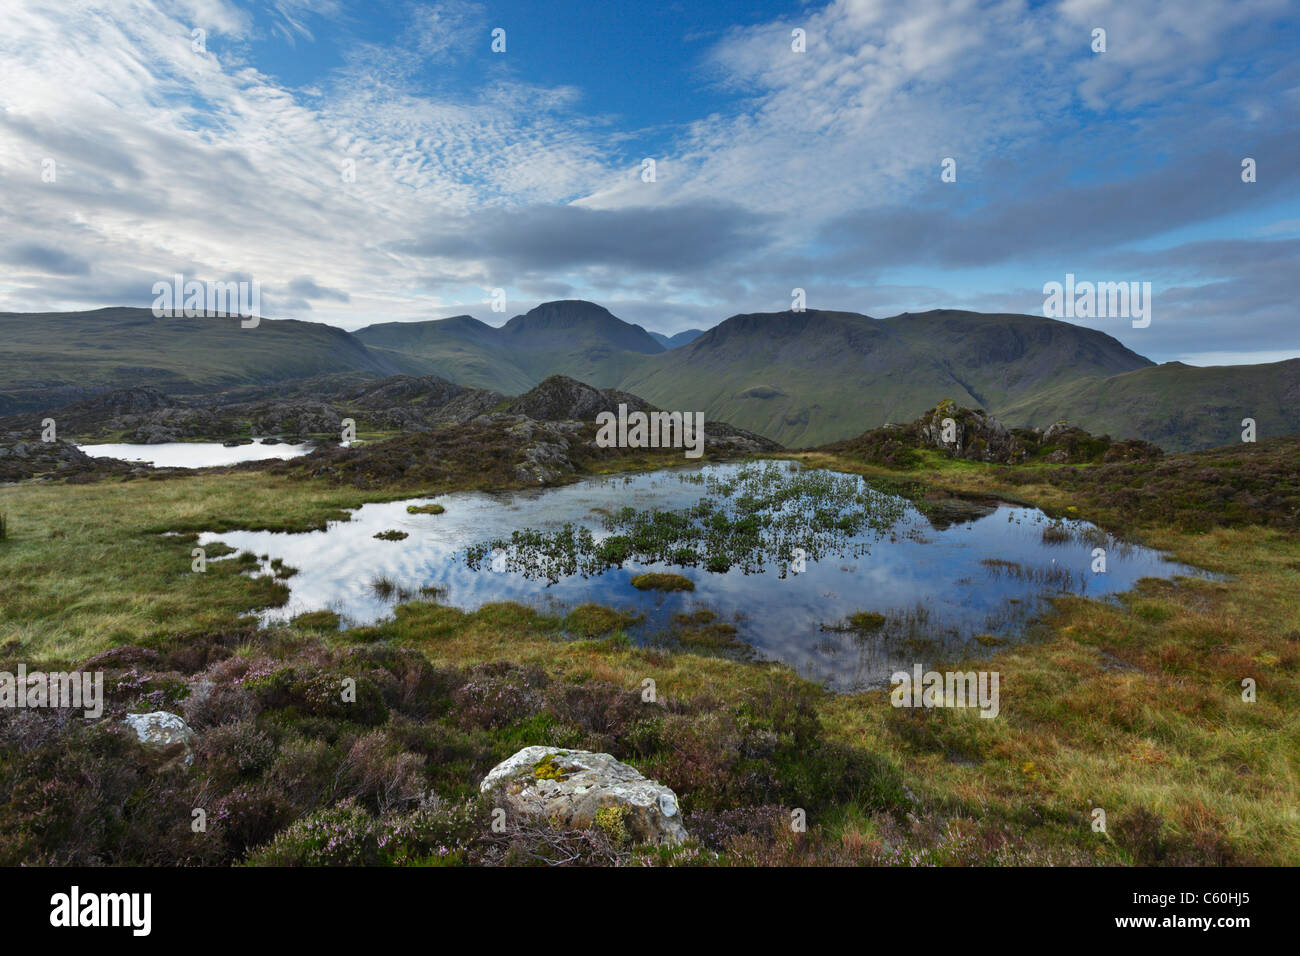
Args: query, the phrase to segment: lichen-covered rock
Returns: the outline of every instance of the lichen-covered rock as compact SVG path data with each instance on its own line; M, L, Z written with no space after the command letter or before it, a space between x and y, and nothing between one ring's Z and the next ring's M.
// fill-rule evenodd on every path
M179 715L163 711L141 714L128 714L123 721L134 730L137 740L150 755L151 761L162 767L170 767L179 762L189 765L193 760L193 746L198 736Z
M0 482L18 481L33 477L60 478L91 474L121 474L129 472L131 465L115 460L97 459L83 452L72 443L61 440L47 442L26 439L16 435L0 435Z
M578 829L600 827L617 839L620 833L637 842L674 844L688 839L675 793L669 788L647 778L609 754L534 745L521 750L492 769L479 786L482 793L493 795L496 805L521 816Z

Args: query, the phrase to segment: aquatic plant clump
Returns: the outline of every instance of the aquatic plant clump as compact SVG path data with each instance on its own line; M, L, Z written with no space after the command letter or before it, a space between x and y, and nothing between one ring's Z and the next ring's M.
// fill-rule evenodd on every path
M747 574L763 572L769 563L778 563L783 577L798 561L815 560L828 553L862 555L870 548L863 536L885 534L907 513L905 500L873 490L860 477L821 470L794 469L780 462L753 463L727 475L705 472L677 476L684 483L703 485L706 493L692 506L675 510L637 509L629 506L601 516L603 536L571 523L551 533L529 528L467 549L467 562L476 570L491 554L494 570L510 570L555 581L570 574L592 575L628 562L703 568L720 574L737 567Z
M632 586L640 590L676 591L680 590L693 591L695 586L693 581L681 575L655 572L638 575L631 580Z

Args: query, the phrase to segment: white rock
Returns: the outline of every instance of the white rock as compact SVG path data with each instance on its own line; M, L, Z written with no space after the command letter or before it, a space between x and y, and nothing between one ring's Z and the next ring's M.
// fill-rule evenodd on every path
M171 763L180 758L187 766L193 762L192 748L197 736L180 715L159 711L142 714L128 714L123 721L134 730L138 741L166 763Z
M534 745L521 750L492 769L479 786L482 793L493 794L497 805L511 813L535 820L552 821L561 826L582 829L595 828L597 810L618 807L626 809L621 826L637 842L676 844L688 839L674 791L648 778L608 754Z

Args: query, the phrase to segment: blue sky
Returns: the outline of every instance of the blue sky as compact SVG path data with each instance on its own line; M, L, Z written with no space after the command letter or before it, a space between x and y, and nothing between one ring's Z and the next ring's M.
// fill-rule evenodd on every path
M866 0L825 3L344 2L340 0L102 0L70 11L42 0L14 0L0 42L0 175L0 309L27 311L150 303L153 282L174 275L260 282L265 313L345 326L469 313L495 324L550 298L590 298L657 332L710 326L735 313L789 309L792 288L805 289L808 306L885 315L939 308L1042 313L1043 284L1065 278L1153 283L1152 325L1136 330L1123 318L1088 321L1150 358L1209 364L1300 356L1300 326L1290 281L1300 259L1300 79L1297 4L1280 0L1066 0L1057 3ZM1257 182L1241 182L1242 158L1256 160ZM956 160L956 182L940 181L943 159ZM505 313L488 308L494 289L505 290ZM505 30L505 53L491 51L493 29ZM1094 29L1106 29L1106 52L1092 50ZM655 159L655 181L642 178L643 159ZM805 50L792 50L792 30L805 31Z

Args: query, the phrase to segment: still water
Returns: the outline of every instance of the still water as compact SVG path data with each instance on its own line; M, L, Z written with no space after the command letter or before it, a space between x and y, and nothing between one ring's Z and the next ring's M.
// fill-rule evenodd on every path
M732 623L760 658L779 660L839 691L884 685L892 671L991 653L997 643L1017 641L1051 595L1078 594L1097 598L1129 590L1139 578L1202 574L1153 550L1120 542L1085 522L1052 520L1037 509L1002 505L938 529L908 501L869 490L858 477L799 469L793 462L761 466L723 465L587 480L568 486L506 494L465 493L366 505L322 531L296 533L240 531L203 534L200 545L216 541L295 567L288 604L262 613L264 621L280 621L310 610L333 609L351 623L369 623L391 614L394 601L418 599L420 588L438 588L438 601L470 611L495 601L517 601L552 613L590 601L645 615L630 632L637 640L650 640L679 614L705 608ZM596 549L627 528L633 511L651 521L668 516L674 526L718 526L717 514L759 515L756 551L733 557L726 571L714 559L683 567L680 560L650 560L643 551L613 568L560 558L544 544L550 534L567 541L583 536ZM694 592L643 592L631 586L631 578L645 571L670 571L692 579ZM867 629L851 630L847 618L863 611L883 615L884 622ZM787 482L811 479L832 482L811 496ZM407 504L443 504L443 514L409 514ZM681 558L696 540L671 542L664 553ZM1097 547L1105 550L1105 573L1095 571ZM766 469L762 482L745 483L755 467ZM375 539L385 531L405 532L402 540ZM791 558L791 547L803 543L803 562ZM868 518L856 523L846 517L856 508ZM610 524L623 508L626 520Z
M79 449L88 455L149 464L156 467L200 468L235 464L240 462L267 459L290 459L310 452L313 446L305 444L281 444L267 445L260 442L229 447L217 442L175 442L155 444L123 443L110 443L79 445Z

